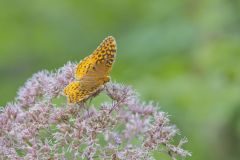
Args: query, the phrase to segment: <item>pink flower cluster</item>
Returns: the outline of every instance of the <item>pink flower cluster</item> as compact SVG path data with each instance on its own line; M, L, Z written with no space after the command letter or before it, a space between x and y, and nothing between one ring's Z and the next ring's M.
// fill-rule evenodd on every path
M148 103L142 103L137 94L131 87L113 83L106 84L103 90L110 98L108 101L104 102L99 106L95 106L87 102L78 104L68 104L66 100L60 104L53 101L63 98L63 88L70 82L74 80L74 72L76 64L72 63L68 63L55 72L42 71L33 75L19 91L15 101L6 105L2 110L0 114L0 159L11 159L18 160L27 159L31 160L38 159L106 159L121 160L154 159L153 152L159 152L163 154L167 154L173 159L190 156L190 153L182 148L182 144L187 143L186 139L181 139L177 146L174 140L178 132L175 126L170 124L168 116L166 113L159 111L159 107L152 102Z

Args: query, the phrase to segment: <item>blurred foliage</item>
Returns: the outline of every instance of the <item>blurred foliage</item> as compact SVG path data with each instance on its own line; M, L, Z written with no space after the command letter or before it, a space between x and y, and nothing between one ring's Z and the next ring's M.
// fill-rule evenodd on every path
M189 140L187 147L193 154L192 159L198 160L207 159L223 159L234 160L240 158L240 121L239 116L240 96L240 0L204 0L200 1L190 0L174 0L170 1L156 0L111 0L97 0L93 1L75 0L20 0L1 0L0 8L0 105L4 106L9 101L13 100L19 87L34 73L43 69L54 70L69 61L78 61L91 53L99 43L108 35L112 35L117 39L118 49L118 57L111 74L112 80L132 85L141 93L142 98L159 102L163 110L167 111L172 115L171 119L176 123Z

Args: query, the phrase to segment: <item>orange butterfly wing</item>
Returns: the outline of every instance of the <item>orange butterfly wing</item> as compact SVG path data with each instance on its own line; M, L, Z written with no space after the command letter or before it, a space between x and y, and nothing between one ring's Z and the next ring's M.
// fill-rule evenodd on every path
M111 35L104 40L92 54L81 61L77 67L75 73L75 77L77 81L75 81L71 83L64 89L64 93L68 96L68 101L71 103L77 103L88 98L91 95L98 91L102 86L103 85L110 80L109 76L108 76L116 57L116 42L115 40Z
M97 75L101 77L108 75L112 68L112 63L113 65L116 55L116 43L115 39L111 36L110 36L105 39L104 40L91 55L85 58L81 61L80 62L76 69L75 74L75 78L78 80L80 80L87 77L89 78L93 76L94 77L93 75Z

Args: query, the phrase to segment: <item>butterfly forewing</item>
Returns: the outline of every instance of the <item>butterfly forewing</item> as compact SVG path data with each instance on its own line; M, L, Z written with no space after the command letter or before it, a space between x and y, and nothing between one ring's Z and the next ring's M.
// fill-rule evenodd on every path
M80 62L76 69L75 74L75 78L78 80L80 80L87 77L88 78L92 77L95 79L96 75L98 77L103 77L109 74L109 72L110 72L116 56L116 43L115 39L111 36L109 36L102 42L92 54Z

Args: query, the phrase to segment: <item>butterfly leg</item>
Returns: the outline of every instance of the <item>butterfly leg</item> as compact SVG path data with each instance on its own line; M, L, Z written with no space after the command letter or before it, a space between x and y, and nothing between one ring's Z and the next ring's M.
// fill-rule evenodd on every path
M92 97L90 98L89 99L89 107L92 101L93 97Z
M90 115L89 109L92 99L94 98L90 98L88 104L89 107L85 108L87 109L87 113L89 117Z
M90 117L89 107L85 105L87 104L84 102L82 102L83 106L83 108L86 112L88 117L89 115Z
M104 84L110 81L110 76L107 76L103 78L103 82Z

